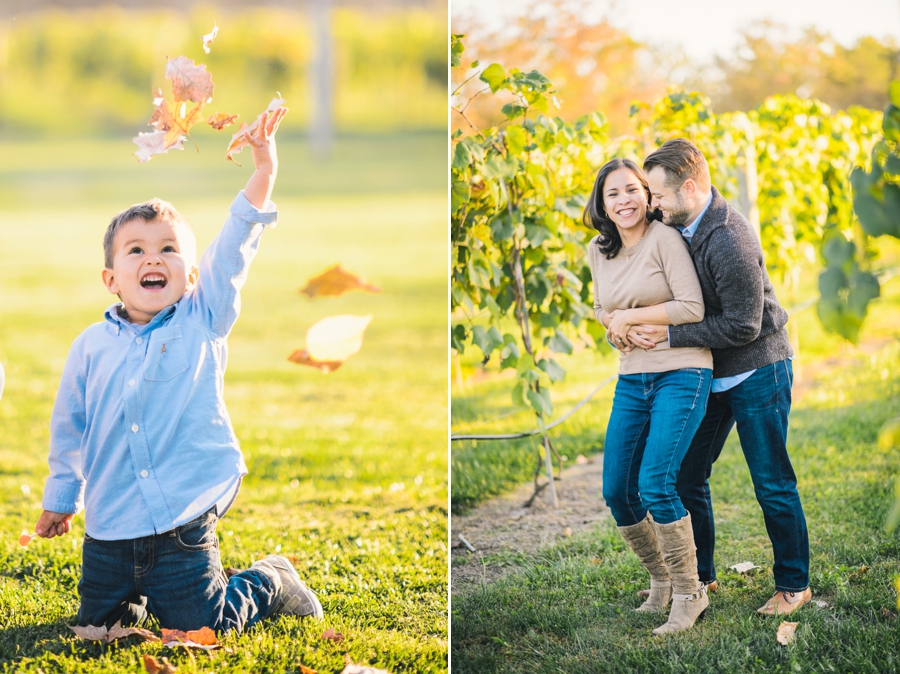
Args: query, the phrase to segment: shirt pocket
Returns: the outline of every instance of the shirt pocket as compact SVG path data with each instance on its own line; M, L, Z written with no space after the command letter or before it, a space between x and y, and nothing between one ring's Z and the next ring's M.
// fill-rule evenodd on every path
M188 370L188 362L180 327L176 325L157 329L151 334L144 369L144 379L148 381L168 381Z

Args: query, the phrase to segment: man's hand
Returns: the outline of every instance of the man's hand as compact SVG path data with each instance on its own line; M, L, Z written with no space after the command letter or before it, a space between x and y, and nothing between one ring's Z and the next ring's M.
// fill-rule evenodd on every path
M668 337L667 325L656 325L638 324L630 327L627 334L627 339L629 343L635 347L647 350L655 348L656 344L667 341Z
M46 538L52 538L56 536L61 536L69 532L71 528L71 521L74 515L67 513L59 513L43 510L35 529L37 535Z

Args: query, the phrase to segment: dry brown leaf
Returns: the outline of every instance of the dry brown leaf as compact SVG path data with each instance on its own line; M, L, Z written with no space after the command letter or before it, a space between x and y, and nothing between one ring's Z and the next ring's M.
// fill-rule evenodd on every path
M145 670L149 674L173 674L177 672L177 668L169 662L167 658L163 657L158 662L155 657L149 654L144 654L143 658Z
M309 355L306 349L297 349L286 359L292 362L298 364L314 367L319 369L326 374L337 369L342 365L342 361L328 361L322 362L312 359Z
M155 131L146 133L140 132L137 136L133 138L133 142L138 145L139 150L133 154L137 157L140 163L145 163L156 154L165 153L170 149L183 150L183 138L179 139L177 143L167 147L166 144L166 131Z
M339 296L346 292L354 290L360 290L373 293L381 293L381 288L364 282L361 278L343 269L341 265L337 264L316 276L308 279L307 283L299 292L312 299L318 296Z
M213 41L217 35L218 30L218 26L214 24L214 26L211 32L205 35L201 36L201 40L203 44L204 53L209 54L210 50L209 46Z
M345 667L340 674L391 674L385 670L375 668L370 666L357 663L353 663L349 655L345 655Z
M120 621L118 621L108 630L107 641L111 642L118 639L136 636L146 641L160 641L156 634L149 630L137 627L131 627L123 628Z
M864 575L869 571L869 567L864 565L863 565L848 577L848 581L853 581L858 579Z
M211 650L219 647L219 645L214 631L207 627L203 627L198 630L186 631L170 629L161 629L161 640L167 647L182 646L192 648L200 648L206 650Z
M338 643L343 640L343 633L336 633L332 628L328 628L321 636L322 639L330 640Z
M148 124L160 131L166 132L165 145L166 149L183 140L183 134L188 134L191 127L200 119L203 106L201 102L188 111L185 101L175 109L160 93L153 101L156 108Z
M230 115L227 113L217 112L207 119L207 123L215 130L221 130L236 123L236 119L240 116L238 114Z
M212 101L214 86L210 73L206 71L206 65L195 65L194 61L183 56L180 56L168 61L165 74L166 78L172 81L172 89L175 102L190 101L197 103L207 103Z
M315 670L306 666L301 663L299 663L301 674L318 674L317 670Z
M778 642L783 645L787 645L794 641L796 629L799 623L797 622L791 622L783 621L779 626L776 637Z
M71 626L67 625L77 636L83 639L93 641L102 641L108 643L108 631L105 625L101 626Z
M234 134L226 151L226 158L234 162L233 155L239 153L248 143L244 137L244 131L249 132L251 136L257 131L259 124L259 117L249 126L244 121L241 125L238 131ZM279 96L272 99L265 111L269 113L282 106L286 101Z
M897 613L891 611L885 607L881 608L881 613L884 618L891 620L897 618Z

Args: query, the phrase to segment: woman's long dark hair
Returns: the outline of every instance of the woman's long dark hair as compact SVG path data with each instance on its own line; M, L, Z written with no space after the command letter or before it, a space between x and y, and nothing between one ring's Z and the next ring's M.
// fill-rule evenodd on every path
M622 241L616 225L606 214L603 204L603 190L606 178L614 171L622 168L626 168L632 171L641 183L647 198L647 218L648 222L658 218L658 212L650 210L650 194L648 182L643 171L635 162L630 159L617 158L609 161L599 171L583 215L583 221L586 226L596 229L600 234L597 243L600 249L608 259L614 258L622 247Z

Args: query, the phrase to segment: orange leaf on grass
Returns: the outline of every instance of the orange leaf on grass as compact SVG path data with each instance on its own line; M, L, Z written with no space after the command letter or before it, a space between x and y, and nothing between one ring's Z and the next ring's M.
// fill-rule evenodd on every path
M776 637L778 642L783 645L787 645L794 641L796 629L799 623L797 622L791 622L783 621L779 626Z
M206 71L206 65L195 65L194 61L184 56L180 56L168 61L165 74L166 78L172 81L172 89L175 102L190 101L197 103L211 103L214 87L210 73Z
M301 674L318 674L317 670L315 670L306 666L301 663L299 663Z
M338 643L343 640L343 633L336 633L332 628L328 628L321 636L322 639L330 640Z
M236 119L240 116L238 114L230 115L227 113L217 112L207 119L207 123L215 130L221 130L236 123Z
M249 132L251 136L257 131L259 124L259 117L249 126L244 121L241 125L239 129L233 136L226 151L226 158L231 161L235 161L232 156L238 153L249 144L244 137L244 131ZM282 106L286 101L279 96L272 99L265 112L270 113Z
M318 296L339 296L348 291L359 290L374 293L381 293L381 288L364 282L361 278L343 269L340 265L336 264L320 274L309 279L306 284L299 292L312 299Z
M145 671L149 674L173 674L177 672L177 668L169 662L167 658L163 657L158 662L155 657L149 654L144 654L143 659Z
M164 644L170 647L177 645L188 647L200 648L207 650L218 647L219 645L214 631L207 627L203 627L198 630L186 631L170 629L161 629L161 639Z

